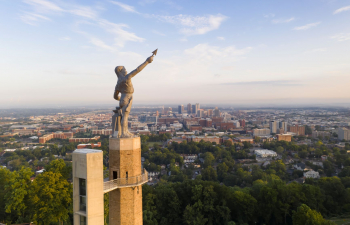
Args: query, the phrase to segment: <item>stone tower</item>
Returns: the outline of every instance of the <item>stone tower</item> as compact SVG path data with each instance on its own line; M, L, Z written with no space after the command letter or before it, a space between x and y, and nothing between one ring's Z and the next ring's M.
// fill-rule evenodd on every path
M109 140L109 182L116 182L110 186L116 185L119 187L109 192L109 225L143 225L142 204L142 185L148 181L148 175L146 171L142 171L141 164L141 144L140 137L128 138L119 138L111 137Z

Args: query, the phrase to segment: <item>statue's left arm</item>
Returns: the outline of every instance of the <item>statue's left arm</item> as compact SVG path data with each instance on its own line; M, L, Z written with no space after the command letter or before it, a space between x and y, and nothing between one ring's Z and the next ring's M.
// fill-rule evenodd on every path
M152 63L153 59L154 56L150 56L152 57L148 57L146 61L139 66L134 70L127 75L127 78L130 79L136 75L140 72L150 63Z

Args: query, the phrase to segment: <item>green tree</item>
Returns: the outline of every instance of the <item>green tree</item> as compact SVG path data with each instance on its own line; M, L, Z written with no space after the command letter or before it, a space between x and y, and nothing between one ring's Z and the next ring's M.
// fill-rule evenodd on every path
M68 179L72 177L72 166L70 165L67 166L63 159L57 159L59 160L54 160L49 163L45 168L45 169L48 173L50 171L54 173L59 173L62 175L63 179Z
M6 191L5 187L9 182L11 176L11 172L7 169L2 167L0 167L0 222L5 220L5 208L6 202L5 195L7 191Z
M225 163L225 162L222 163L217 166L217 173L219 181L222 182L227 174L229 168Z
M30 168L22 167L20 171L14 171L11 175L8 184L5 188L8 190L5 196L5 200L6 204L5 209L6 213L11 213L12 211L16 211L18 216L25 217L25 212L30 205L29 200L31 196L31 187L32 183L30 178L33 174Z
M318 212L309 208L307 205L303 204L299 207L298 207L297 211L293 213L293 225L335 225L335 223L328 221L327 221L322 217L321 213Z
M49 171L50 172L45 172L37 176L32 185L33 187L33 194L32 198L34 210L33 219L36 224L40 225L44 225L56 222L62 223L69 218L68 214L72 212L72 185L65 180L60 173L56 173Z
M212 166L213 162L214 164L215 159L214 155L210 152L206 152L204 155L204 163L203 167L206 168L209 166Z
M284 150L285 149L281 146L280 146L276 148L276 152L279 154L282 154Z
M202 170L202 178L203 180L212 181L217 181L217 174L213 167L212 166L208 166L208 167Z
M255 223L257 204L257 200L249 194L245 193L241 191L235 191L232 196L229 200L230 203L231 201L233 205L231 208L231 214L233 219L240 224L245 223L243 222Z

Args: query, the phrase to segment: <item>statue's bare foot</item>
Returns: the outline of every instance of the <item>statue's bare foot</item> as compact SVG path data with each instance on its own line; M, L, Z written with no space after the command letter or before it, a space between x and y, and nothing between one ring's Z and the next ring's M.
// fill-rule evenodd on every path
M128 131L126 132L124 132L122 136L124 138L129 138L134 137L134 135Z

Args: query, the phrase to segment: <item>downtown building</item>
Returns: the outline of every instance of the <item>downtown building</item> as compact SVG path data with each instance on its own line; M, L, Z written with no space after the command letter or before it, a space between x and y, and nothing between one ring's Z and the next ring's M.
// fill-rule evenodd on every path
M338 131L338 139L341 140L346 140L346 141L350 140L350 130L346 128L339 128Z
M271 132L270 129L266 128L262 128L264 129L253 129L253 135L254 137L259 136L269 136Z

